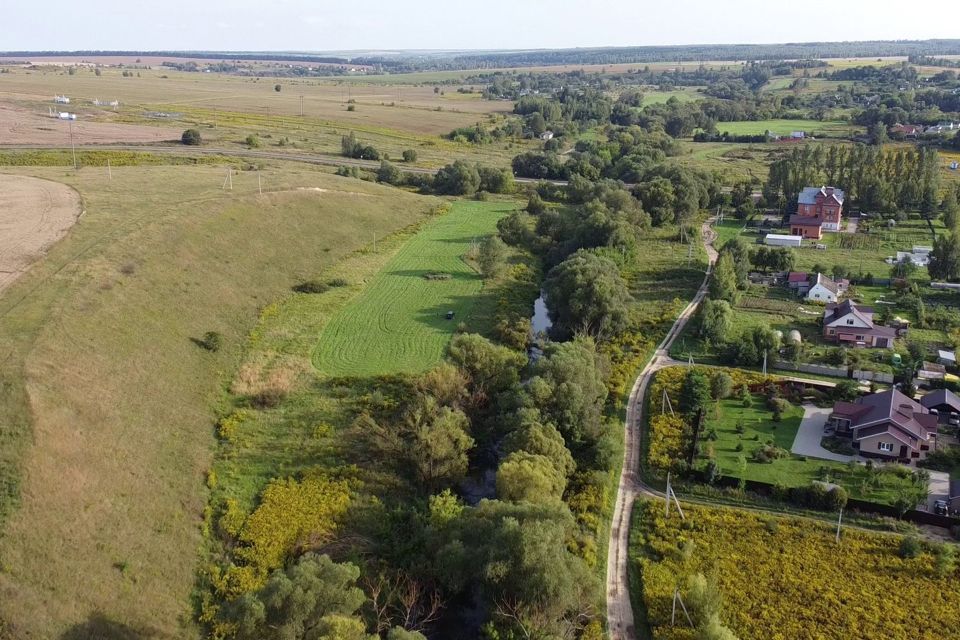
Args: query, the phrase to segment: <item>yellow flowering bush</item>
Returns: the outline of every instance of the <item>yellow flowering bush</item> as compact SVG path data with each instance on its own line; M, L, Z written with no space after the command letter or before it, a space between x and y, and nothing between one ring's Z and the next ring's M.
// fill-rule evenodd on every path
M845 640L864 637L888 640L934 640L960 637L960 596L955 569L942 577L935 568L933 554L926 546L916 558L903 559L898 552L901 536L845 528L838 546L834 526L800 518L775 518L737 510L685 505L685 524L675 513L666 521L662 503L648 502L638 506L639 548L634 548L642 577L642 594L654 640L693 640L692 631L681 624L669 626L674 588L684 589L689 575L700 573L714 577L723 597L723 621L741 638L772 640Z

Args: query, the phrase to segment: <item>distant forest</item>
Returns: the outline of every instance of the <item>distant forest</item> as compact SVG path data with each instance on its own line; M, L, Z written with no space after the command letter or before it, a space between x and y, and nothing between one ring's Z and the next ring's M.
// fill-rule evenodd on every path
M811 42L807 43L712 45L685 45L475 52L404 52L388 55L342 57L292 52L104 51L0 51L0 57L34 58L58 56L155 56L175 58L196 58L216 60L261 60L281 62L303 62L366 65L391 73L433 70L455 70L552 65L577 65L670 62L692 62L716 60L765 60L905 56L920 59L933 56L960 55L960 39L937 39L916 41Z

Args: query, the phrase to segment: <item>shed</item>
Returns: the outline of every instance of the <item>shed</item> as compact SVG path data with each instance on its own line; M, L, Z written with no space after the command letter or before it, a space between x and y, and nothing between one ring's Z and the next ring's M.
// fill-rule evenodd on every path
M943 365L948 366L956 366L956 356L955 352L942 350L938 350L938 362Z
M767 234L764 239L764 244L776 246L786 246L799 247L802 243L802 237L798 235L774 234Z

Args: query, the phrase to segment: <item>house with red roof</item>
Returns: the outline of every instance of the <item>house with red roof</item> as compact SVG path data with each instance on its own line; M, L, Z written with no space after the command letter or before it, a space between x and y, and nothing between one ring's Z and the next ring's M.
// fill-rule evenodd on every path
M858 398L855 402L836 402L826 424L834 427L838 436L850 437L854 448L864 457L899 461L905 463L925 458L928 452L935 449L938 430L938 418L924 406L895 389Z

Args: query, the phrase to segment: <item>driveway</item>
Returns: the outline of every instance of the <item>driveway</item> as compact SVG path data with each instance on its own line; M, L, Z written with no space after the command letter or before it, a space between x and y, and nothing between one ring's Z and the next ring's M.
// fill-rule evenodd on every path
M848 233L856 233L858 229L859 218L848 217L846 220L846 228L843 230Z
M794 454L840 462L847 462L855 458L855 456L842 455L831 452L823 448L820 443L823 436L825 424L831 410L830 408L822 408L811 406L804 406L804 415L798 430L791 450Z
M930 495L928 501L928 510L932 512L933 508L934 502L939 499L947 500L949 498L950 484L950 476L948 472L930 471L930 480L929 485Z

